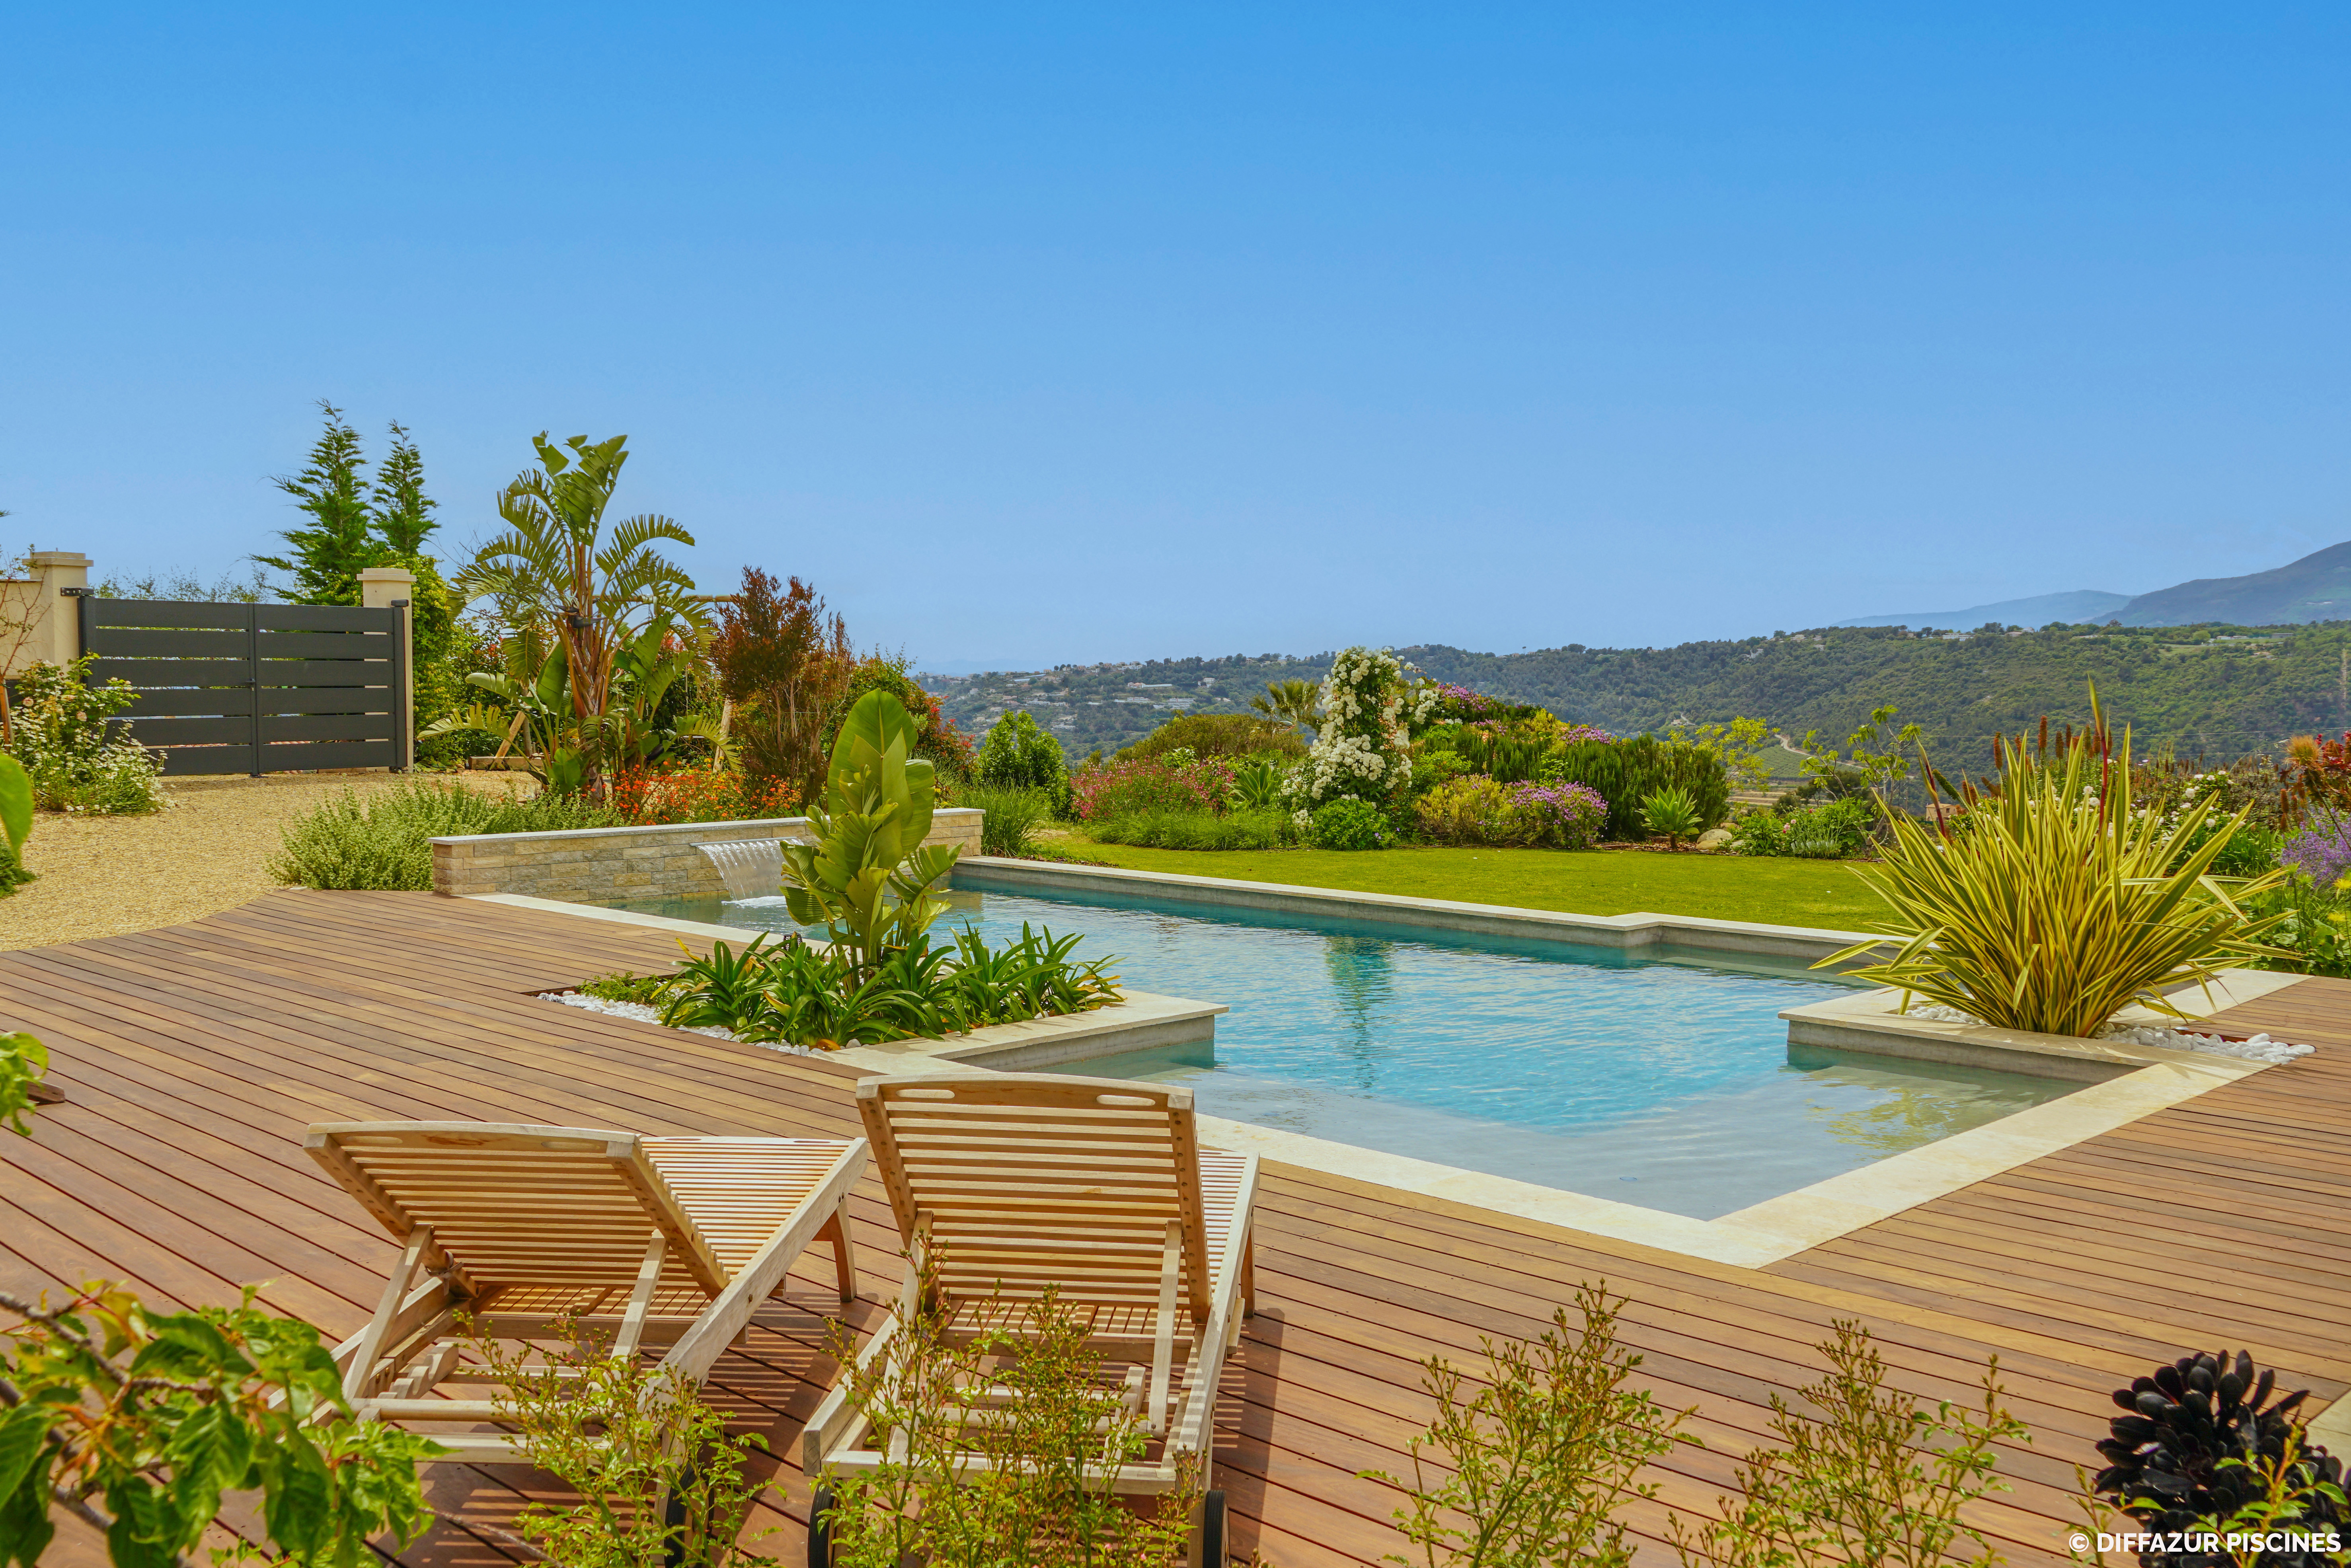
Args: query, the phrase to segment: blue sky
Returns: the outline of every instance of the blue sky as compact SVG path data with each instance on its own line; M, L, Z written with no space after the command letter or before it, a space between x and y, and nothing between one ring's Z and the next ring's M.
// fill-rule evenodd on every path
M266 477L298 467L326 396L371 433L396 417L423 443L449 558L483 534L535 431L632 436L621 507L670 513L698 535L688 566L721 591L746 561L812 579L866 642L932 664L995 665L1434 641L1477 648L1675 643L2085 587L2125 592L2266 568L2348 537L2345 277L2350 14L2338 7L1292 7L192 8L19 7L11 16L0 181L0 531L123 567L219 570L269 545L289 516Z

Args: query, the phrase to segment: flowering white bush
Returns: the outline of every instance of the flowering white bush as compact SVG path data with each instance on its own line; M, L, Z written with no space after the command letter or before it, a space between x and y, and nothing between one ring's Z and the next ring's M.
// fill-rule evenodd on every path
M1287 789L1301 827L1305 826L1315 809L1334 800L1355 799L1377 807L1411 776L1407 727L1424 723L1440 698L1439 688L1429 682L1406 683L1406 667L1391 652L1355 646L1339 653L1322 688L1322 711L1316 739L1303 763L1291 773Z
M94 658L87 656L69 664L38 664L19 679L19 709L15 716L10 748L33 779L37 803L44 809L101 815L145 813L162 809L161 755L120 735L112 716L135 700L130 685L119 679L91 687L86 678Z

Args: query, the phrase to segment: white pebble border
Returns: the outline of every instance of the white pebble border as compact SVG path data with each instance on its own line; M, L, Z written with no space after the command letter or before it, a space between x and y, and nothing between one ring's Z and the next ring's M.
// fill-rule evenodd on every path
M2102 1029L2095 1038L2160 1049L2180 1050L2280 1065L2314 1051L2313 1046L2274 1040L2264 1032L2241 1041L2160 1027L2110 1024ZM1906 1016L1980 1026L1982 1021L1956 1009L1939 1005L1911 1006Z
M659 1010L646 1004L600 998L574 991L539 993L538 998L590 1011L658 1024L663 1021ZM715 1026L699 1026L680 1030L730 1040L737 1039L730 1031Z

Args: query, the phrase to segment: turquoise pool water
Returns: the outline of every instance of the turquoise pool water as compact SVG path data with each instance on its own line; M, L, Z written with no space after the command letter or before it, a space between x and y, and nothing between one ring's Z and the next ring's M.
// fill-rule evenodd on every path
M1891 1064L1886 1058L1790 1051L1779 1010L1844 992L1843 982L1792 966L1630 956L1609 950L1483 937L1457 939L1374 925L1091 895L1083 901L959 889L942 925L975 925L991 942L1017 936L1023 922L1085 935L1081 953L1116 955L1115 971L1129 988L1228 1003L1213 1047L1093 1059L1064 1071L1187 1085L1203 1112L1698 1218L1716 1217L2064 1094L2069 1082L1983 1071ZM795 930L780 904L705 900L627 906L752 929Z

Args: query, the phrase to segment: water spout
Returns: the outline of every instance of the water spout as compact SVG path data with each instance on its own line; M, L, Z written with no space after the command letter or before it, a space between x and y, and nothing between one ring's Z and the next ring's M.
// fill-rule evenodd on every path
M779 896L782 885L782 862L779 839L751 839L695 844L716 866L730 901Z

